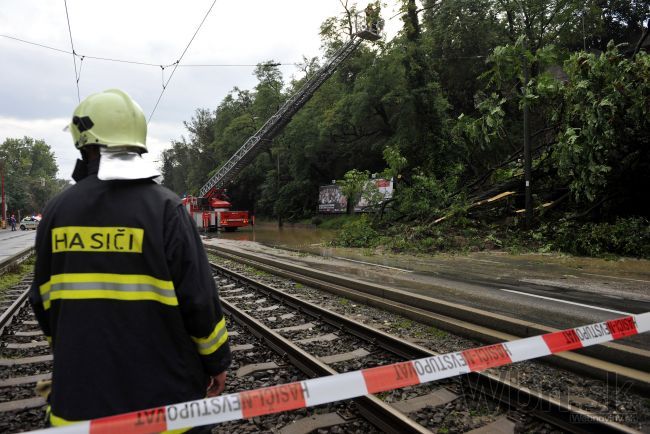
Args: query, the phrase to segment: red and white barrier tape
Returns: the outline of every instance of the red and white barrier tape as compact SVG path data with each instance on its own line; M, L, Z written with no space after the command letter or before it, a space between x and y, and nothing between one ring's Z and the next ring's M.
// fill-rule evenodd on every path
M549 355L554 353L581 348L642 333L650 330L650 312L523 339L362 370L210 398L176 404L82 422L68 426L35 431L31 433L105 434L118 432L124 434L144 434L218 423L319 405L413 385L430 382L458 375Z

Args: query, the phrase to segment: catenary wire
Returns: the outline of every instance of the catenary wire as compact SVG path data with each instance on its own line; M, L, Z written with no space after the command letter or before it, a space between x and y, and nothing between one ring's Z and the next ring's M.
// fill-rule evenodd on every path
M129 60L105 57L94 56L78 53L74 53L76 57L95 60L138 65L160 68L161 67L167 68L175 65L175 63L167 64L153 63L141 61ZM253 63L247 64L231 64L222 63L218 64L180 64L177 66L183 68L192 67L254 67L258 65ZM61 49L11 36L2 34L0 36L8 39L32 45L67 54L73 54L71 51ZM286 62L278 62L276 66L295 66L301 64L297 62L284 63Z
M86 55L75 53L76 56L85 60L89 59L103 61L139 65L160 68L167 68L175 65L175 63L165 65L146 62L111 58ZM190 68L194 67L198 68L213 67L255 67L259 64L231 64L221 63L219 64L179 64L178 67L183 68ZM1 37L32 45L67 54L74 54L70 51L61 49L38 43L7 35L0 34ZM475 55L473 56L434 57L431 58L434 60L447 60L480 59L490 57L487 55ZM298 66L302 63L294 62L290 63L278 62L274 66Z
M205 21L216 3L217 0L214 0L212 4L206 13L203 19L197 28L178 60L174 63L174 67L167 81L163 86L162 90L154 107L151 113L147 122L148 123L150 122L171 79L172 79L177 68L188 49Z
M42 44L29 41L8 35L0 34L0 37L2 37L13 40L28 44L33 45L63 53L68 54L73 54L72 52L53 47Z
M69 32L70 40L72 51L73 61L75 73L75 81L77 89L78 101L80 102L79 80L80 76L77 71L76 60L76 54L74 48L69 17L67 5L67 0L64 0L65 9L68 28Z

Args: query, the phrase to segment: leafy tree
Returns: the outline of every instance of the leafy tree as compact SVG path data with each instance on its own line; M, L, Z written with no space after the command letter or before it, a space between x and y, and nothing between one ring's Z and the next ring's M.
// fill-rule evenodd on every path
M402 0L403 30L390 42L363 43L330 77L266 150L247 166L228 190L236 208L248 209L262 215L295 219L307 217L315 212L319 186L352 173L365 174L383 172L388 178L402 175L387 217L407 221L430 221L451 206L461 209L469 187L518 175L523 139L522 106L529 106L536 193L572 185L575 197L592 205L631 182L618 176L613 157L622 159L629 175L643 173L627 163L628 156L642 162L645 143L639 133L647 124L636 120L625 130L602 114L607 105L593 116L602 96L608 94L606 80L588 80L561 66L574 50L600 48L610 40L631 43L640 38L647 15L647 2L563 0L422 0ZM164 181L178 191L196 193L206 180L321 66L318 58L304 59L300 67L306 76L285 82L275 62L261 62L254 71L258 84L251 90L234 89L214 109L198 109L187 126L190 135L177 141L163 154ZM354 34L357 5L341 0L342 14L326 19L320 29L325 58L329 57ZM613 99L616 119L641 119L644 79L616 60L620 80L636 83L638 95L632 95L628 83L618 99ZM610 134L627 147L602 143L593 149L595 134ZM524 87L524 59L531 79ZM588 136L581 123L595 121ZM580 108L579 99L593 103L590 108ZM590 82L584 89L576 87L583 80ZM490 178L492 169L507 167ZM623 58L631 48L620 48Z
M608 51L600 55L581 53L574 54L565 65L569 79L563 93L565 108L558 140L553 157L560 174L565 177L576 199L581 202L591 203L608 200L618 205L624 198L643 207L642 190L638 186L647 184L650 167L650 139L648 134L650 123L650 55L643 53L631 59L624 57L614 45L610 44Z
M442 90L450 103L452 113L456 116L462 113L470 114L474 108L474 95L480 90L480 82L475 78L486 71L485 59L495 47L509 43L507 32L500 19L502 15L495 0L424 0L423 5L422 24L424 28L423 41L428 48L427 53L432 58L432 65L438 76Z
M55 180L58 169L53 153L48 145L42 140L36 140L27 136L21 139L7 137L0 147L0 163L3 167L5 178L5 193L9 212L22 215L41 212L47 201L62 189L68 183Z
M405 12L402 17L404 23L403 40L400 41L401 63L403 67L403 90L401 109L394 140L407 160L414 165L409 169L413 170L419 167L438 176L445 176L449 161L456 156L456 148L449 146L448 133L448 104L441 90L430 58L423 43L422 28L415 0L404 0Z
M352 169L344 174L343 180L338 181L338 184L341 185L341 191L347 198L347 213L352 214L355 205L359 200L370 175L368 171L360 171L356 169Z

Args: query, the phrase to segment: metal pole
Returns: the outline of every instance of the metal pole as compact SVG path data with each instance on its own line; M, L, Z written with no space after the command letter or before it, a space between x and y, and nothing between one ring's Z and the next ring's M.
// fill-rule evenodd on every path
M1 165L0 163L1 174L2 204L2 220L5 225L6 225L6 207L5 197L4 182L4 160Z
M524 164L525 186L525 210L526 228L529 229L532 227L533 217L532 191L531 184L531 155L530 142L529 119L529 111L527 99L524 99L523 111L524 133ZM523 47L524 47L523 63L524 75L524 86L523 88L524 98L526 98L529 79L529 73L526 55L526 41L524 37Z
M279 152L278 150L277 157L277 199L275 200L279 200L280 194L280 167ZM278 224L279 228L283 228L283 223L282 218L281 211L278 207Z
M532 190L531 181L531 157L530 142L529 119L529 111L528 102L526 98L529 80L529 71L526 54L527 50L526 27L525 13L522 4L518 1L520 7L523 36L522 44L523 48L522 61L524 80L522 92L524 97L523 112L524 134L524 166L525 188L525 225L528 230L532 227L533 217Z

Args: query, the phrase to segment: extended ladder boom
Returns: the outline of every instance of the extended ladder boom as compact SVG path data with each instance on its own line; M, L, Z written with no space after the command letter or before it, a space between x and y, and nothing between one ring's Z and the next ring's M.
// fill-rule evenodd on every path
M219 169L201 189L199 196L205 197L212 189L224 188L228 182L235 178L243 168L263 150L281 131L298 111L307 103L317 90L334 72L341 63L359 46L363 37L356 34L334 54L327 64L322 67L304 84L302 88L291 96L272 117L268 119L264 125L240 147L230 159Z

